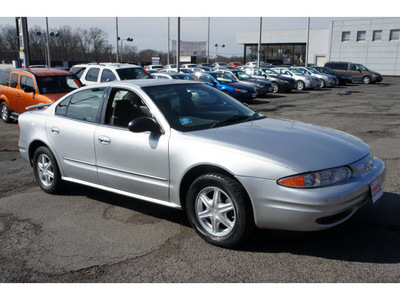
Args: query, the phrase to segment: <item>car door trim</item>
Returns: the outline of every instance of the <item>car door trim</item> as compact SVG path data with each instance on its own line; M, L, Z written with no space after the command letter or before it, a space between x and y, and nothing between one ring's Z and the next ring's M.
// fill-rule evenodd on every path
M97 184L95 184L85 181L69 177L62 177L62 181L63 180L79 184L81 184L95 188L122 195L154 203L161 205L179 209L183 208L175 203L163 200L161 200L141 195L123 191L121 190L112 188Z
M159 177L151 175L144 174L135 172L133 172L121 169L111 167L103 165L97 165L97 167L110 170L119 172L131 175L137 176L144 177L161 181L168 181L168 179L167 178Z

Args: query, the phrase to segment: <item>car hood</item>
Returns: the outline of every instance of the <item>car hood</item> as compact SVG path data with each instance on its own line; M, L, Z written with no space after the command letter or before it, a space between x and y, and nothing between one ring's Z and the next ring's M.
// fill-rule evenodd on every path
M53 102L57 101L59 99L68 93L57 93L55 94L40 94L42 97L42 99L47 99Z
M245 89L248 90L252 89L252 88L245 84L243 83L236 82L232 83L224 83L223 85L229 86L233 88L241 89Z
M299 173L324 169L347 165L356 161L369 154L370 150L369 146L359 139L346 133L329 128L304 123L295 121L269 118L212 129L186 133L201 139L205 139L207 144L211 143L226 148L226 151L240 151L242 155L254 157L286 167Z

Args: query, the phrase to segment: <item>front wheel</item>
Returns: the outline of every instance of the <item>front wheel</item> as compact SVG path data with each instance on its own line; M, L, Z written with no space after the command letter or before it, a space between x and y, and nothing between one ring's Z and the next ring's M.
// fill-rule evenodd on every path
M46 147L42 146L37 149L34 153L33 158L33 168L34 176L37 182L41 189L47 193L53 194L58 192L61 188L62 184L61 175L56 161L54 156L50 150Z
M11 121L11 120L10 116L11 114L7 105L5 102L2 102L0 106L1 112L1 117L4 123L10 123Z
M370 84L371 82L371 78L369 76L365 76L362 78L362 82L365 84Z
M199 235L206 241L211 244L222 247L233 247L238 245L248 238L255 227L251 205L244 188L235 179L219 174L206 174L197 178L191 185L187 196L186 205L189 220L192 226Z
M272 83L273 89L273 93L277 93L279 91L279 87L278 83L274 82Z
M296 89L299 90L304 90L305 86L304 82L299 80L298 82L297 80Z

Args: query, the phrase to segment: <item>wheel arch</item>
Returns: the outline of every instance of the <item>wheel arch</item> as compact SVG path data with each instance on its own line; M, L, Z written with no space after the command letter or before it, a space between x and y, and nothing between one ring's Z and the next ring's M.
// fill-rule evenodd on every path
M28 153L29 161L32 167L33 165L33 156L36 150L37 149L42 146L46 147L47 148L53 153L53 152L49 146L47 144L40 140L34 140L29 146Z
M237 180L234 175L225 169L221 167L213 165L206 164L204 165L199 165L192 168L186 172L181 181L179 189L179 198L182 209L186 210L186 197L190 187L194 180L200 176L204 174L211 173L216 173L224 175L230 177L235 180Z

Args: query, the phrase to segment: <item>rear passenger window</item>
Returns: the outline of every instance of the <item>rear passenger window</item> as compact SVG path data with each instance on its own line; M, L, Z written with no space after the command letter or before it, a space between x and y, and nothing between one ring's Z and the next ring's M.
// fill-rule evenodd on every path
M15 73L11 75L11 78L10 87L15 88L17 87L18 83L18 76L19 78L18 74L15 74Z
M99 76L99 70L101 69L97 68L92 68L90 69L89 69L85 78L88 82L89 81L97 82L98 74Z
M56 111L56 115L64 115L67 117L79 120L91 122L97 122L98 118L97 117L104 91L105 88L95 88L91 89L87 89L76 93L67 98L58 104Z
M112 71L108 69L104 69L101 76L101 82L105 82L114 81L116 80L116 77Z

